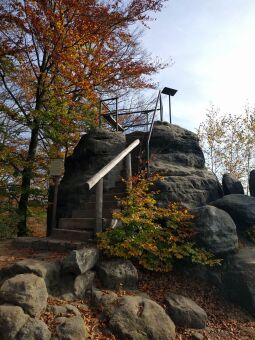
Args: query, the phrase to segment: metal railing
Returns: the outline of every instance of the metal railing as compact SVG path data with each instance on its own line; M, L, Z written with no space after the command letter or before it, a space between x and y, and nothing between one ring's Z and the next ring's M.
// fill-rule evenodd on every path
M130 128L143 127L147 127L147 133L148 133L146 141L146 158L147 176L149 176L149 170L150 148L150 142L155 120L157 111L161 112L160 113L160 120L163 121L163 107L162 100L161 91L159 91L154 109L143 110L139 111L135 110L136 111L129 111L129 113L127 109L118 110L118 98L116 97L108 99L102 100L100 102L100 110L99 114L100 120L100 126L101 124L102 117L114 128L118 131L125 131ZM131 115L136 114L147 115L146 123L142 122L137 124L133 123L126 125L121 126L119 123L119 116ZM111 110L104 102L114 102L115 110ZM102 114L102 107L106 107L108 113ZM153 112L152 117L150 122L149 120L149 114Z
M100 170L86 182L86 183L90 191L96 184L96 225L95 232L101 232L103 224L103 178L119 163L126 157L126 176L128 185L132 185L132 181L129 181L132 176L132 166L131 151L137 147L140 143L140 139L137 139L133 142L125 149L120 153L104 167Z

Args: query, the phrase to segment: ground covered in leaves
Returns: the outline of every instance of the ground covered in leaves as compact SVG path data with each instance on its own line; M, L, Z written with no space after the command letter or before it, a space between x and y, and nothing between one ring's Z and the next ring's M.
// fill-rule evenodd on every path
M192 334L197 333L203 334L205 340L238 340L255 339L255 321L250 315L239 307L226 300L220 290L213 286L200 280L193 278L190 272L179 269L167 274L152 273L139 270L139 290L145 292L154 300L164 307L164 298L168 292L172 292L186 296L192 299L207 312L209 321L205 330L199 330L183 329L177 328L176 339L181 340L192 339ZM92 340L112 340L116 338L108 331L108 325L103 322L100 316L100 310L89 306L89 300L83 300L79 301L69 302L78 308L89 331ZM37 252L28 248L16 249L12 247L11 241L0 241L0 268L26 258L36 258L41 260L50 261L62 258L67 253L55 252ZM54 332L56 324L54 315L49 312L45 312L40 316L48 325L50 329ZM62 305L68 303L62 299L49 298L48 303L51 304ZM120 291L118 295L132 294L132 292Z

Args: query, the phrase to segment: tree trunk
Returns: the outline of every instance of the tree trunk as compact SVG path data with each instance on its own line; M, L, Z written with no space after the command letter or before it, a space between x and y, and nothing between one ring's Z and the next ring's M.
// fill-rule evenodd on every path
M35 159L38 142L39 130L39 124L35 121L33 127L31 131L31 136L27 158L27 162L22 172L21 194L19 202L18 211L20 219L18 225L18 236L23 236L27 235L27 215L28 207L29 193L32 179L33 175L33 167Z

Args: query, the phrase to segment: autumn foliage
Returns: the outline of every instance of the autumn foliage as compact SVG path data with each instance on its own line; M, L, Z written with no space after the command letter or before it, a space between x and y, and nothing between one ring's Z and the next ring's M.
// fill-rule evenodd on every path
M176 261L186 261L208 265L220 264L219 260L213 258L212 254L201 248L197 247L194 241L194 228L192 228L192 221L193 217L186 208L181 207L175 203L172 203L166 208L159 207L155 198L157 193L151 188L160 177L159 175L153 175L148 179L142 174L133 178L133 187L128 189L128 196L120 201L122 209L114 214L114 218L118 219L121 225L115 228L109 228L105 231L98 234L99 241L98 245L107 255L121 257L127 259L132 259L146 269L155 271L166 272L172 270L173 266Z

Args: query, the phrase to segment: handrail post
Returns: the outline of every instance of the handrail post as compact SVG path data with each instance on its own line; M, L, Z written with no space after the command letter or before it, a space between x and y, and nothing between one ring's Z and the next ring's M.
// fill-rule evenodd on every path
M103 210L103 178L101 178L96 185L96 223L95 234L98 232L102 232L102 228Z
M132 189L132 166L131 153L129 153L126 157L125 162L126 160L126 177L128 189Z

